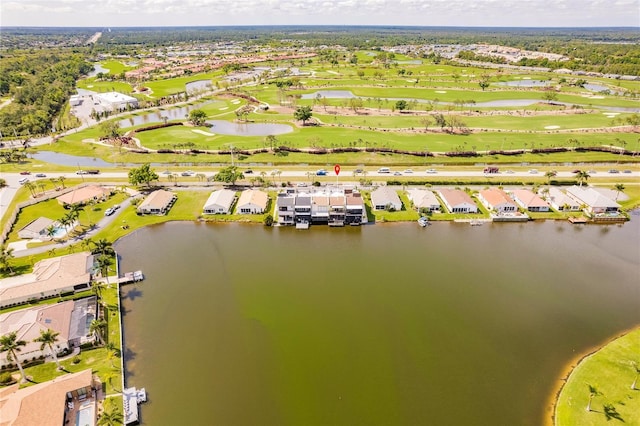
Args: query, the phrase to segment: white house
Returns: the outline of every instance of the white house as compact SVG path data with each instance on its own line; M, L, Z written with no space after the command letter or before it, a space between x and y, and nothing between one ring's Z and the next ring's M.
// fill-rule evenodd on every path
M400 199L398 194L394 188L386 186L382 186L371 192L371 202L374 210L385 210L389 208L399 212L402 208L402 203Z
M609 213L615 213L619 211L620 205L614 201L606 197L594 189L589 187L573 186L567 189L567 194L576 201L586 206L585 212L591 215L599 215Z
M59 226L58 222L45 217L41 217L31 222L18 231L18 236L23 239L51 239L48 235L48 231L49 227L53 226L54 227Z
M203 214L229 214L236 196L234 191L226 189L223 189L212 192L208 199L205 203L203 209Z
M437 198L433 192L429 190L413 188L407 191L409 200L413 203L413 207L417 210L426 210L431 212L436 211L440 211L441 206Z
M249 189L242 192L238 201L236 210L241 214L261 214L266 211L269 199L267 194L262 191Z
M575 200L564 193L561 189L554 187L550 187L546 196L549 203L553 208L559 211L580 211L580 203ZM539 194L545 196L540 189Z
M177 195L172 192L164 190L156 190L147 196L137 207L137 212L141 214L149 214L164 215L169 211L177 199Z
M461 190L444 188L437 191L438 195L445 205L450 213L478 213L478 207L468 194Z

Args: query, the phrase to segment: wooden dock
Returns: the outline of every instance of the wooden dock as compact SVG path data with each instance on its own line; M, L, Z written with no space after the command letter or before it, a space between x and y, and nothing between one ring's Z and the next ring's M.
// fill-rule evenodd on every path
M139 404L147 401L146 391L145 388L137 389L134 387L124 389L123 393L124 425L135 424L139 423Z
M139 282L144 280L144 276L141 270L133 272L128 272L126 273L118 279L119 284L125 284Z

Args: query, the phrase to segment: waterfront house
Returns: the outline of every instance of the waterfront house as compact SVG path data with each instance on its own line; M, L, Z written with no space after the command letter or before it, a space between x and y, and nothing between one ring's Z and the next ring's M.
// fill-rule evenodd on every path
M211 193L208 199L205 203L203 209L203 214L227 214L231 213L231 209L236 197L236 192L231 190L225 189L221 189L223 190L218 190Z
M94 256L89 252L81 252L73 254L41 260L34 265L32 273L21 275L0 280L0 308L11 306L34 300L39 300L68 293L89 289L94 269Z
M344 226L345 222L346 212L346 195L343 193L333 193L329 198L329 226Z
M567 189L567 195L572 198L577 202L584 206L584 212L592 216L606 214L619 213L620 205L614 201L606 197L594 189L589 187L572 186Z
M580 203L575 200L560 189L555 187L550 187L546 196L546 198L551 206L555 209L559 211L580 211ZM544 196L544 193L540 189L539 194Z
M397 192L394 188L386 186L382 186L371 192L371 203L374 210L391 210L398 211L402 210L402 203L399 196Z
M75 373L66 374L57 377L52 380L26 387L21 389L19 383L0 389L0 406L1 410L0 425L28 425L49 426L72 425L96 425L97 403L96 394L102 385L93 375L91 368Z
M18 231L19 238L24 239L32 239L49 240L50 238L48 235L48 229L52 226L54 227L59 226L58 222L48 218L44 217L39 217L28 224Z
M298 194L295 198L294 204L295 222L298 223L311 223L311 212L312 206L311 195L304 193Z
M8 312L0 315L0 335L16 332L17 339L25 341L26 345L22 347L18 355L20 361L30 360L44 355L41 349L41 343L33 341L40 336L41 331L52 330L58 333L58 341L52 345L56 354L66 349L70 349L95 340L95 336L89 330L91 322L96 319L97 305L96 296L87 298L37 306ZM7 365L6 353L1 353L0 358L0 365ZM44 353L49 356L50 348L45 348Z
M465 192L461 190L444 188L437 191L438 195L450 213L478 213L478 207L469 195Z
M345 224L355 226L368 222L368 219L363 197L361 193L350 190L345 190Z
M422 189L418 189L414 188L407 191L409 200L412 202L414 209L420 211L425 210L431 212L440 211L441 206L437 198L433 192L429 190Z
M311 194L311 219L313 223L327 224L329 221L330 199L330 195L326 192L316 192Z
M177 195L172 192L164 190L157 190L149 194L138 206L136 211L140 214L149 214L166 215L177 199Z
M236 211L241 214L263 214L267 209L269 199L267 193L257 190L250 189L242 192L237 204Z
M57 201L62 205L87 204L85 203L93 202L106 201L112 192L112 190L98 185L88 185L76 189L57 197Z
M528 211L533 212L548 212L550 209L549 204L533 192L527 189L516 189L511 192L514 200L520 206Z
M489 189L481 190L478 195L478 199L486 208L499 214L508 213L513 213L518 211L518 208L515 202L503 191L497 188L491 188Z
M276 205L277 221L279 225L295 225L295 194L284 192L283 193L279 193L276 199Z

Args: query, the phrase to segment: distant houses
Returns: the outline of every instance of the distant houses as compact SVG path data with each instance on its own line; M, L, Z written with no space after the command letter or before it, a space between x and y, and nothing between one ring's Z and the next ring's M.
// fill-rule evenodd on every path
M478 213L478 207L470 196L464 191L456 189L448 189L444 188L437 191L440 198L443 202L450 213Z
M167 214L177 199L177 195L172 192L164 190L157 190L149 194L138 206L136 211L140 214L148 214L163 215Z

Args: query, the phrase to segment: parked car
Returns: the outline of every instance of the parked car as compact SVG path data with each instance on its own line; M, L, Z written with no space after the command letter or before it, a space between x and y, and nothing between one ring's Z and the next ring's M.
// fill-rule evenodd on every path
M37 173L35 176L35 177L42 178L46 177L46 174L42 173Z
M115 210L113 208L110 208L106 209L104 214L105 216L109 216L115 213Z

